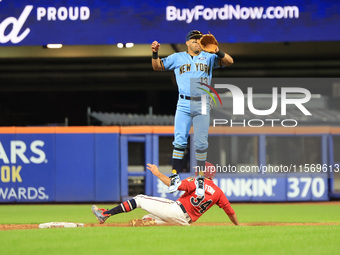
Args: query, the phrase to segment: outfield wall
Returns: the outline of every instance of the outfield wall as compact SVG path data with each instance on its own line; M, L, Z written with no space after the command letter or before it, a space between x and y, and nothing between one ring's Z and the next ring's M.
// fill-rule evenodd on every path
M181 193L168 194L165 186L148 171L138 172L130 172L128 147L130 142L143 143L145 147L145 162L159 163L159 141L160 137L173 135L173 127L159 127L155 126L135 127L90 127L0 127L0 203L75 202L108 202L124 200L130 196L128 182L130 177L138 176L144 179L145 187L145 194L176 199ZM333 193L333 173L317 173L294 174L290 173L266 175L261 174L218 174L215 181L222 189L231 201L321 201L328 200ZM322 127L309 127L307 128L264 128L258 129L248 128L216 129L212 130L211 135L236 136L255 135L258 139L258 164L266 165L266 138L273 135L280 136L316 136L321 138L321 163L328 167L335 164L333 152L333 137L340 135L340 128ZM182 179L191 175L188 173L182 173ZM195 163L192 159L191 166Z
M119 127L57 127L29 128L13 127L11 128L0 128L0 139L1 143L0 150L1 173L0 202L12 203L17 202L76 202L99 201L116 201L120 200L119 147Z

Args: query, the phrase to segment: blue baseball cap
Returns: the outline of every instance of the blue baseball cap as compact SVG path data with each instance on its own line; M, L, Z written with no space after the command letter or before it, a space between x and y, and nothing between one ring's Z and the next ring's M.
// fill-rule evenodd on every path
M191 30L191 32L190 30L186 36L186 41L189 41L191 39L197 39L201 38L203 34L199 31L197 30Z

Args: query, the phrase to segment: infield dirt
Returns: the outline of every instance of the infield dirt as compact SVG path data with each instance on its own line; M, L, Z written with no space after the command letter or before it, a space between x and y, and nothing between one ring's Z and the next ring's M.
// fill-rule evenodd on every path
M252 222L250 223L243 223L239 225L244 226L311 226L334 225L340 225L340 223L334 223L336 222L330 223L301 223L295 222L297 223L271 222ZM39 229L39 224L3 224L5 225L0 225L0 231L11 230L16 230L35 229ZM84 225L84 227L133 227L128 223L107 223L103 224L95 223L89 223ZM231 226L234 224L230 223L194 223L190 225L193 226ZM164 225L142 226L145 227L170 226L174 226L172 225L166 225L162 224Z

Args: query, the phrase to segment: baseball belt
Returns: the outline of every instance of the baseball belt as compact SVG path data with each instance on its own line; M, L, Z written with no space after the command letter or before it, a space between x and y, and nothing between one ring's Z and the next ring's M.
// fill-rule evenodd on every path
M192 222L192 221L189 215L183 205L178 201L175 202L179 205L179 206L183 212L185 214L189 224L190 223Z
M182 204L180 203L179 205L183 212L186 213L187 213L187 212Z
M193 97L180 94L180 98L188 100L199 101L201 100L201 97Z

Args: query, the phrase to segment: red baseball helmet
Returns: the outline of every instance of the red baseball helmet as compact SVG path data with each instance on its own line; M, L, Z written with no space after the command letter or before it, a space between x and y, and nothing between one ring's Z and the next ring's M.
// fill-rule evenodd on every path
M203 172L204 173L204 177L207 178L212 179L214 178L216 173L216 169L214 165L208 162L205 163L205 168ZM196 168L195 171L195 175L198 176L198 172Z

